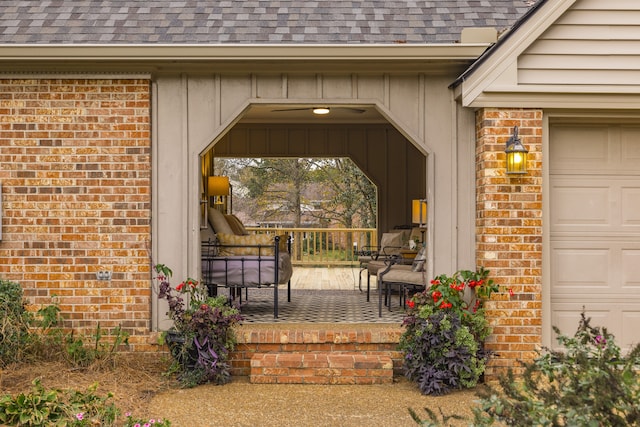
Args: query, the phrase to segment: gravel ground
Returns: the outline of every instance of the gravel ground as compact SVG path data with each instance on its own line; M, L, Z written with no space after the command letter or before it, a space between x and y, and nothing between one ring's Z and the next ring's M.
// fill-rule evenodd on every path
M149 406L149 413L171 420L175 427L236 426L284 427L289 426L338 426L345 427L368 426L391 427L416 426L407 409L412 408L426 419L423 408L427 407L439 414L439 407L445 415L458 414L468 420L449 424L455 426L468 426L472 417L472 406L477 398L473 390L460 391L443 396L423 396L414 384L402 378L390 385L278 385L250 384L247 378L235 377L232 383L223 386L205 385L190 389L180 389L167 391L154 396Z

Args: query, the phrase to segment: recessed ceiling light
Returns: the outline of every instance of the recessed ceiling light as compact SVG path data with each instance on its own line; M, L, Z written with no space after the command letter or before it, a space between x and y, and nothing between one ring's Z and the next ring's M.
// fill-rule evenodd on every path
M313 109L313 113L315 114L322 115L329 114L330 110L329 107L314 107Z

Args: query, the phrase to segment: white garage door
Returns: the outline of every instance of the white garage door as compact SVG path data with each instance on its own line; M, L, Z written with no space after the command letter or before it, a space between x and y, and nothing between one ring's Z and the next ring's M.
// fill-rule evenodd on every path
M616 336L616 341L623 349L640 341L640 127L628 124L581 124L553 124L550 130L550 185L551 305L552 324L559 327L563 333L573 335L578 324L579 316L584 306L593 326L603 326Z

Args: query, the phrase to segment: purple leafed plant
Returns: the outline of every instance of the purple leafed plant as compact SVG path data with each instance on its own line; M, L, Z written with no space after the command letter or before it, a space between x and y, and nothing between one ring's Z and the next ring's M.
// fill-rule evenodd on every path
M205 289L195 280L189 278L172 289L169 280L172 273L168 267L160 264L155 267L159 281L158 292L159 298L167 300L169 309L167 314L174 323L173 328L164 334L175 361L171 370L178 372L181 383L188 387L209 382L217 384L227 383L231 378L228 357L236 342L232 326L242 323L242 318L237 307L231 306L225 296L208 297Z

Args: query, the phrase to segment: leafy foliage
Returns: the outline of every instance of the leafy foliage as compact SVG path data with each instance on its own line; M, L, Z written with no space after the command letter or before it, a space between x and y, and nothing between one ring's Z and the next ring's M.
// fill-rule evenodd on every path
M346 158L286 159L280 158L254 159L221 158L215 157L214 169L220 173L231 177L234 182L234 212L260 222L277 221L281 222L285 217L297 228L311 221L320 224L337 225L348 228L356 227L373 228L376 224L376 214L377 192L373 184L351 159Z
M104 341L104 333L99 323L91 336L81 337L83 336L76 337L73 331L65 336L64 347L64 355L67 362L76 367L87 367L98 362L105 364L114 362L118 349L123 345L128 345L128 333L124 331L119 325L107 334L112 337L111 341Z
M107 363L113 362L117 350L128 342L128 334L119 327L105 333L99 324L91 335L84 335L64 329L59 305L54 297L53 304L39 308L35 314L27 311L21 286L16 283L0 280L0 367L13 362L34 362L40 360L63 359L75 367L86 367L96 362Z
M423 394L441 395L457 389L474 387L484 372L489 355L484 349L483 343L490 331L482 306L484 301L497 289L488 277L489 271L482 268L474 273L468 270L457 272L452 276L440 275L431 281L431 286L424 291L416 294L408 301L409 310L403 322L406 329L400 340L400 347L404 356L403 368L406 376L417 384Z
M637 377L640 364L640 345L636 345L624 358L612 335L605 328L591 327L589 318L582 313L578 329L573 337L564 336L554 327L562 351L554 351L547 349L531 362L523 362L525 369L522 380L515 378L512 370L500 378L500 390L490 387L480 391L481 407L474 410L476 426L491 425L496 421L515 426L623 426L640 425L640 382Z
M46 425L71 426L90 425L114 425L118 412L115 404L107 402L114 396L110 394L102 397L95 394L97 384L92 385L85 394L72 390L45 389L37 378L32 383L32 391L28 393L22 393L14 397L7 395L0 397L0 421L5 425L42 426Z
M5 366L10 363L17 360L21 360L27 347L30 345L30 339L29 328L33 321L33 316L26 309L26 301L24 300L21 286L17 283L0 279L0 367Z
M441 310L432 314L425 319L418 317L412 324L406 324L408 337L401 343L404 354L404 373L410 380L415 381L423 394L438 395L445 394L455 389L474 387L485 369L486 354L475 340L468 326L463 325L459 315L454 312L446 313Z
M98 384L94 383L84 392L77 391L72 389L45 389L38 378L32 382L32 388L30 393L21 393L15 396L7 395L0 397L0 421L1 425L38 426L68 426L72 427L91 426L121 426L130 427L148 425L153 425L159 427L171 427L170 420L152 419L142 419L133 417L130 413L125 414L124 420L120 419L120 412L112 400L114 396L111 392L105 396L101 396L96 393Z
M169 371L177 373L183 386L190 387L208 382L223 384L230 380L230 365L228 361L229 353L234 348L236 340L232 327L243 320L237 308L227 304L226 296L208 297L205 288L193 279L188 279L172 289L169 280L173 272L163 264L159 264L155 266L159 282L159 297L167 300L169 307L168 315L174 322L174 328L163 335L169 345L175 361ZM188 297L188 304L183 300Z

